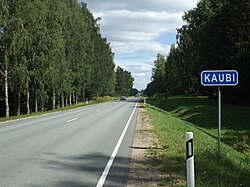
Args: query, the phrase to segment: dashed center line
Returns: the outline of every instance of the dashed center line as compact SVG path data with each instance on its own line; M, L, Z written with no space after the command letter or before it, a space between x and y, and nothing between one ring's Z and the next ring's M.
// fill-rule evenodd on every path
M96 110L96 112L101 112L100 108L99 110Z
M65 122L69 123L78 119L79 118L73 118L75 119L71 119Z

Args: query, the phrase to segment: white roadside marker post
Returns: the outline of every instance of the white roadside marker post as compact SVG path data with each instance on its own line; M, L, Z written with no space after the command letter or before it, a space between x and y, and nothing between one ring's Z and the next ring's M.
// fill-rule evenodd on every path
M194 155L193 138L193 132L186 132L186 157L187 173L187 187L195 187L195 183L194 168Z
M146 104L146 98L144 98L144 104Z

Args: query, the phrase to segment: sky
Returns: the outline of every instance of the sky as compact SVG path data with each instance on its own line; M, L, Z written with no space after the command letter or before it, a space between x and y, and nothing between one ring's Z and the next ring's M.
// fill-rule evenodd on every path
M87 5L88 8L95 18L101 17L100 26L102 37L106 37L115 55L114 61L116 65L121 67L125 70L131 72L135 80L133 86L139 90L145 89L150 80L152 70L157 54L160 53L166 56L169 52L171 45L176 43L176 28L180 28L184 23L182 19L184 12L193 9L196 5L198 0L83 0ZM82 0L77 1L82 2Z

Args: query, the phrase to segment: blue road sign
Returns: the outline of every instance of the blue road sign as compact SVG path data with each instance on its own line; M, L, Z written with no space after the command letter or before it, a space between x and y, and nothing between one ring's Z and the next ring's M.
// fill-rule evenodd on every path
M238 72L235 70L208 70L206 71L202 71L201 76L201 84L204 86L234 86L238 84Z

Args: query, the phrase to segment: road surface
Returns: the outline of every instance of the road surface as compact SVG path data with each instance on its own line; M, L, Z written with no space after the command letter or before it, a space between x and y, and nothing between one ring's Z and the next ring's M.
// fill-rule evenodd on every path
M61 112L15 121L0 124L0 187L44 187L48 186L55 187L96 187L94 186L114 187L125 186L128 173L129 161L133 136L137 115L137 99L133 98L126 101L119 101L109 102Z

